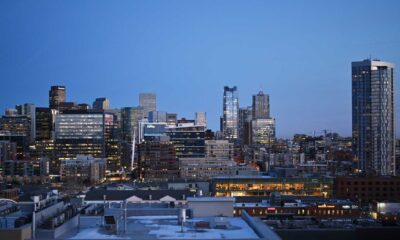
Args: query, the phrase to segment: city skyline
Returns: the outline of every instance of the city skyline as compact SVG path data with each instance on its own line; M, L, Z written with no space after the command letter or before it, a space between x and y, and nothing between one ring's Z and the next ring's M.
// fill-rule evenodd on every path
M361 5L354 1L340 1L333 3L291 2L284 3L252 2L248 3L214 2L210 4L183 2L159 2L155 4L132 2L122 2L114 5L100 1L90 12L86 11L91 5L87 3L77 6L68 2L23 3L14 1L1 3L0 13L4 20L0 22L0 30L6 37L0 40L1 49L0 60L1 64L0 79L5 86L0 91L2 99L0 106L1 112L18 104L33 103L37 106L46 106L48 101L46 92L51 85L65 85L68 89L68 100L91 104L97 97L109 98L112 109L139 105L137 97L140 92L153 92L157 94L159 110L179 113L180 117L192 118L194 112L207 111L208 126L215 131L219 128L219 118L222 114L221 101L223 85L238 86L240 107L251 106L251 96L261 90L270 96L271 113L277 121L276 131L277 137L291 137L295 133L309 133L328 129L351 137L351 62L373 57L398 64L400 47L395 43L400 42L399 16L396 11L400 3L396 1L387 1L383 4L371 1ZM203 98L201 92L207 92L207 102Z
M0 240L53 239L249 239L288 240L311 239L400 239L400 135L398 67L400 63L400 0L346 0L324 1L207 0L201 1L171 0L140 1L136 0L54 1L0 0L0 220Z

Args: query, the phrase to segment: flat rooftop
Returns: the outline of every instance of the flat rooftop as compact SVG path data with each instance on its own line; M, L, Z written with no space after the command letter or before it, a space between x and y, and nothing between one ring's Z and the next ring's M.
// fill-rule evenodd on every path
M127 228L126 234L123 231L124 225L122 221L118 221L118 235L108 234L103 228L82 228L77 232L67 234L70 236L63 236L63 239L146 239L227 239L259 239L258 235L253 230L241 217L224 217L224 223L226 223L227 228L216 228L212 223L219 222L215 217L199 218L187 219L187 221L183 227L183 232L181 226L178 222L178 217L173 215L169 216L163 216L134 216L128 217ZM196 227L196 222L209 223L210 227Z

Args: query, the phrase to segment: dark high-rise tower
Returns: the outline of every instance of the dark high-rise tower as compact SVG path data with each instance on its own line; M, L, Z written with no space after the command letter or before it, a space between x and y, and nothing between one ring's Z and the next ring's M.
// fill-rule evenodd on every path
M257 94L252 96L252 118L255 119L265 119L270 118L270 110L269 99L269 95L265 94L261 91Z
M105 98L96 98L92 105L94 110L108 110L110 107L110 103L109 99Z
M223 115L222 130L225 138L230 139L237 139L239 134L238 130L239 124L239 116L238 118L239 110L239 102L237 88L235 85L233 88L226 86L224 87L223 104Z
M49 107L52 109L58 109L58 108L60 104L61 103L66 101L66 90L65 86L51 86L51 88L49 92Z
M352 63L352 123L353 145L357 162L358 160L359 169L362 173L382 175L395 175L395 109L394 105L395 101L394 84L394 65L390 63L377 60L367 60Z

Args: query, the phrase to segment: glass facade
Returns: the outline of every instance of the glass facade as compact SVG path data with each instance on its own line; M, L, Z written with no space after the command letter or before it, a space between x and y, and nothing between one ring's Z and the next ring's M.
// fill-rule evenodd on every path
M104 135L104 128L103 130L104 123L103 114L60 114L56 116L55 130L56 130L56 140L63 139L103 139Z
M333 179L317 178L288 178L250 177L245 178L243 177L217 177L212 180L212 190L216 196L270 196L271 193L276 192L287 195L308 196L313 196L328 197L332 195L333 183Z
M50 166L51 171L59 172L59 160L76 158L77 155L81 155L97 157L105 157L105 116L101 113L69 113L67 114L60 114L56 116L55 127L55 145L57 160L56 165Z
M243 144L248 145L250 144L250 125L252 118L252 107L248 106L250 107L240 108L239 109L239 138L242 140Z
M53 138L53 127L55 115L57 111L49 108L36 108L36 120L35 124L36 132L36 140L49 140Z
M166 128L166 133L170 138L170 140L174 145L176 149L176 157L179 158L205 157L205 126L196 126L192 125L194 126L174 127Z
M224 87L223 104L223 112L222 127L223 133L225 138L230 139L237 139L239 134L238 130L239 126L239 116L238 118L239 110L239 102L237 88L235 85L232 89L226 86Z
M376 60L364 60L364 61L352 63L352 115L353 137L353 145L356 158L358 162L359 170L363 173L383 175L395 175L395 109L394 104L395 100L394 91L394 65L390 63Z
M143 119L145 115L143 107L125 107L127 108L122 108L121 113L121 129L122 139L128 142L132 142L133 133L135 128L137 129L138 127L139 121ZM138 137L138 134L135 135Z
M263 146L268 145L274 142L275 140L275 119L256 119L251 121L251 142L253 146Z

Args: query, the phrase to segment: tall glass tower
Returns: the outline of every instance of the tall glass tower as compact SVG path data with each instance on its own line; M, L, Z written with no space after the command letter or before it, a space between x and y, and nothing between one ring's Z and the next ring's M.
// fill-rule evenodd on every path
M225 138L230 139L236 139L238 138L239 116L238 118L239 104L237 88L235 85L233 88L226 86L224 87L223 104L223 112L222 127L223 133Z
M354 150L359 169L363 173L377 175L395 175L395 107L394 68L394 64L377 60L368 60L356 62L352 62L352 123L353 145Z

